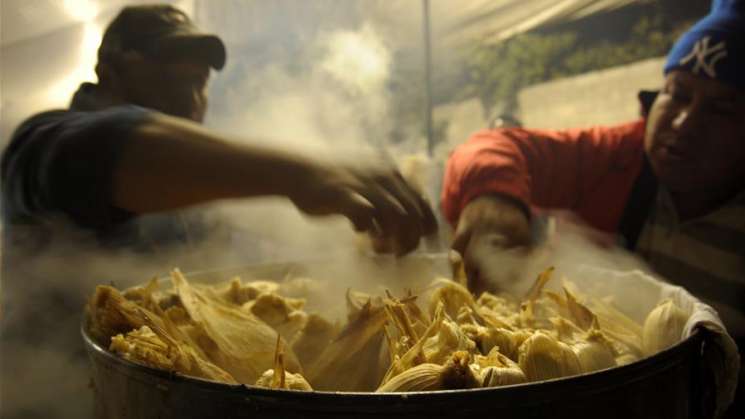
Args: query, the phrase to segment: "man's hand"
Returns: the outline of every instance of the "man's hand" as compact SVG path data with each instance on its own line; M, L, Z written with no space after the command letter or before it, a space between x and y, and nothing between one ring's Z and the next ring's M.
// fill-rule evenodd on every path
M298 182L298 186L289 196L293 203L302 211L311 215L342 214L352 222L356 231L368 232L372 237L375 250L379 252L391 252L401 256L417 248L421 237L434 233L437 227L436 220L431 208L424 198L409 185L397 170L388 167L360 168L326 165L328 166L311 166Z
M531 231L528 216L522 206L510 198L492 195L476 198L467 205L460 215L452 244L452 248L461 254L468 279L468 288L477 295L494 287L489 283L496 278L489 278L495 269L507 273L513 268L509 263L519 260L520 249L528 247L531 243Z

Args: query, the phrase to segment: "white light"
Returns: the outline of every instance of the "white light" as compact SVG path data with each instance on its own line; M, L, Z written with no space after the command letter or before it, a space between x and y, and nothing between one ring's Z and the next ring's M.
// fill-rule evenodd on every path
M365 25L362 30L357 32L341 31L333 33L329 38L328 46L329 52L322 64L323 69L341 83L363 94L373 92L383 87L389 75L390 53L370 25Z
M81 22L90 22L99 14L99 8L93 0L63 0L63 6L66 12L72 17Z
M91 81L96 79L95 68L97 57L97 50L102 37L102 31L101 27L93 23L86 23L84 26L83 38L79 47L79 58L74 70L63 77L49 88L46 93L47 99L52 106L63 106L67 105L74 92L82 81Z

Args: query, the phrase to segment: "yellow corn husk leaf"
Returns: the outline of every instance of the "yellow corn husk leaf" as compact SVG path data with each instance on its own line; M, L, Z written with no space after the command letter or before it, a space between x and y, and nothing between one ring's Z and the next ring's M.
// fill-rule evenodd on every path
M473 309L475 313L478 313L474 299L472 295L468 289L461 285L448 279L443 278L439 278L432 282L438 288L431 294L429 308L430 317L434 317L437 305L442 302L445 314L452 319L456 319L461 307L465 306Z
M117 334L125 334L132 330L146 326L151 330L165 343L171 347L185 345L189 346L201 356L207 358L196 344L175 325L168 317L163 315L158 306L153 307L158 312L152 312L139 306L133 302L126 300L122 294L114 288L109 286L98 286L93 296L86 305L86 311L89 321L89 332L94 339L105 347L110 343L110 339Z
M255 383L256 386L277 389L285 389L307 391L313 390L309 384L301 374L286 373L284 366L284 348L278 334L277 340L274 364L274 368L264 372Z
M617 356L616 358L615 358L617 366L621 366L630 364L639 360L640 359L638 356L628 353Z
M174 350L165 343L147 326L142 327L129 332L125 335L119 334L111 338L111 342L109 350L121 356L122 358L154 368L158 368L170 371L174 371L174 359L177 354Z
M131 331L125 335L120 334L112 337L109 350L121 356L125 359L151 367L196 377L234 384L238 383L230 374L203 358L190 347L185 345L179 345L171 346L166 343L147 326L142 326L141 328Z
M481 385L480 377L476 376L470 366L472 358L471 354L466 351L455 351L444 365L444 367L441 373L442 379L442 386L446 389L461 389L476 388Z
M512 360L502 353L499 349L495 347L485 355L474 355L474 363L482 368L490 367L511 368L519 368L519 366L516 362Z
M586 373L603 369L615 367L617 364L612 344L597 327L597 322L584 337L570 345L576 354L582 368L582 372Z
M460 308L457 318L455 319L457 324L461 326L468 325L481 325L476 319L475 314L471 308L465 306Z
M597 298L589 298L585 296L584 298L587 302L587 307L598 320L598 324L606 336L610 338L613 342L615 349L619 352L635 354L637 356L642 356L643 352L642 347L642 326L619 310L607 301ZM567 290L575 297L582 297L576 284L564 278L563 281L563 288Z
M273 281L269 281L257 280L244 283L239 277L233 277L227 284L218 286L210 286L209 290L215 294L220 300L231 305L241 306L257 298L261 295L276 292L279 288L279 284ZM202 287L197 287L201 292L207 289Z
M382 298L373 296L369 294L348 289L345 295L348 313L347 317L348 323L353 323L357 317L368 304L370 308L376 309L381 308L384 304Z
M444 306L441 302L436 309L431 323L427 329L416 343L401 356L393 355L394 360L385 374L381 382L383 385L393 377L404 371L422 363L426 363L426 359L423 351L423 347L427 339L435 335L441 323L445 319Z
M499 348L499 351L512 360L517 361L519 354L519 347L532 335L531 331L525 329L513 330L501 329L490 329L487 342L483 348L486 353L494 348Z
M246 384L254 384L263 372L272 367L274 358L276 331L254 316L227 305L191 286L178 270L173 270L171 277L175 289L192 321L203 329L205 336L199 340L200 347L211 361L228 372L240 382ZM293 372L301 372L301 367L293 352L289 351L286 355L287 369Z
M511 315L519 310L519 302L505 295L495 295L488 292L483 292L476 301L477 306L481 308L486 308L497 315L500 316L506 317Z
M524 383L527 379L517 363L507 357L503 354L495 347L489 352L487 356L475 355L475 363L471 365L479 371L479 376L483 387L492 387L515 384Z
M663 350L681 341L684 328L689 316L670 299L665 299L656 306L648 315L644 323L642 341L644 353L648 356Z
M553 332L555 337L560 341L565 343L569 342L573 342L579 339L579 337L585 334L585 332L568 319L563 317L553 317L549 319L553 326Z
M280 282L277 293L285 297L287 297L308 300L323 300L328 294L328 285L327 281L304 277L294 277L292 278L288 278Z
M404 309L411 324L413 330L417 336L422 336L425 332L431 322L429 315L422 311L417 302L418 297L414 295L411 290L408 290L406 296L400 300L404 305Z
M507 357L514 361L518 360L518 349L525 340L530 337L532 333L528 330L524 329L511 330L502 328L497 328L465 326L462 328L469 338L475 342L480 352L487 354L491 351L496 348Z
M562 288L565 292L567 308L575 324L584 330L588 330L596 319L595 314L584 305L578 302L575 296L571 293L567 287Z
M436 364L425 363L417 365L400 373L379 387L375 392L402 392L443 390L442 375L443 366Z
M642 333L642 325L641 325L610 304L599 299L590 299L588 304L590 308L597 317L601 328L604 330L609 330L626 335L641 337Z
M462 331L466 334L466 336L476 344L476 348L482 353L488 353L488 350L484 351L483 346L484 348L485 344L484 340L488 335L489 328L483 326L471 324L461 324L460 326ZM490 350L493 345L489 347Z
M255 299L243 305L241 310L252 314L274 329L281 335L291 341L295 336L304 326L307 321L308 317L306 313L301 311L306 301L300 299L295 299L282 297L274 292L261 294Z
M367 391L375 388L380 378L375 376L379 367L377 363L380 347L383 343L383 328L387 319L384 309L380 307L374 307L369 301L357 314L352 322L348 323L339 335L322 353L312 365L308 366L306 376L315 389L322 390L332 390ZM353 388L341 387L345 382Z
M310 314L304 326L295 336L291 343L292 350L298 358L301 364L306 366L311 365L316 361L321 354L332 342L334 338L339 332L339 327L331 323L322 317L316 314Z
M524 297L522 301L532 301L537 299L541 294L546 284L552 279L555 268L554 267L550 267L539 274L535 281Z
M97 286L93 295L86 305L86 310L89 321L89 333L100 345L107 346L112 337L119 334L125 334L132 330L149 324L143 309L127 299L115 288L108 286Z
M469 366L471 355L464 351L459 351L452 354L444 365L426 363L415 366L400 373L379 387L375 392L395 392L428 391L455 389L475 388L480 386L480 380Z
M262 374L260 378L256 381L255 385L259 387L285 389L303 391L313 391L313 389L306 379L300 373L291 373L285 372L284 384L281 386L274 386L273 382L275 375L275 369L269 369Z
M159 283L158 278L152 278L145 286L141 286L130 288L122 292L124 298L135 303L141 307L153 312L158 312L160 308L158 301Z
M476 345L463 331L455 322L445 318L439 325L438 329L432 337L426 339L422 348L426 362L431 363L441 364L445 363L453 352L458 351L465 351L471 353L476 349Z
M422 330L414 327L407 305L389 295L389 299L386 299L384 307L390 324L394 325L397 331L399 345L406 350L410 349L413 344L419 340Z
M533 335L524 342L519 349L519 359L518 361L520 368L525 374L529 381L538 381L574 375L581 373L581 366L579 360L573 350L567 345L559 341L545 333L537 330Z
M524 373L519 368L510 368L489 366L481 369L481 387L496 387L524 383L528 381Z

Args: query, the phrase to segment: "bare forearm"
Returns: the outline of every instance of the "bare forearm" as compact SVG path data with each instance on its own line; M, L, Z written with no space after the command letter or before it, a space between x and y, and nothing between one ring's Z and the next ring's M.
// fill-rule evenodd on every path
M163 116L157 116L134 131L123 151L114 172L113 205L137 213L145 213L172 209L218 199L245 197L264 195L290 195L296 186L291 180L302 179L303 172L310 163L295 155L266 147L240 145L225 140L198 125L179 119Z
M512 247L529 245L531 241L530 223L527 211L522 205L513 199L497 195L485 195L475 199L466 205L458 221L453 247L457 250L464 251L473 236L486 233L503 237L503 247Z

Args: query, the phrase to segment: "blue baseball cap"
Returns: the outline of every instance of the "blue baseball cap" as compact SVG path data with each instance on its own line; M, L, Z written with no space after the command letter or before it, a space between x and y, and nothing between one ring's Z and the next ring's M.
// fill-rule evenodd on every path
M664 69L665 74L676 69L690 72L697 76L717 80L741 88L745 88L745 0L713 0L711 12L698 22L680 37L669 53Z

